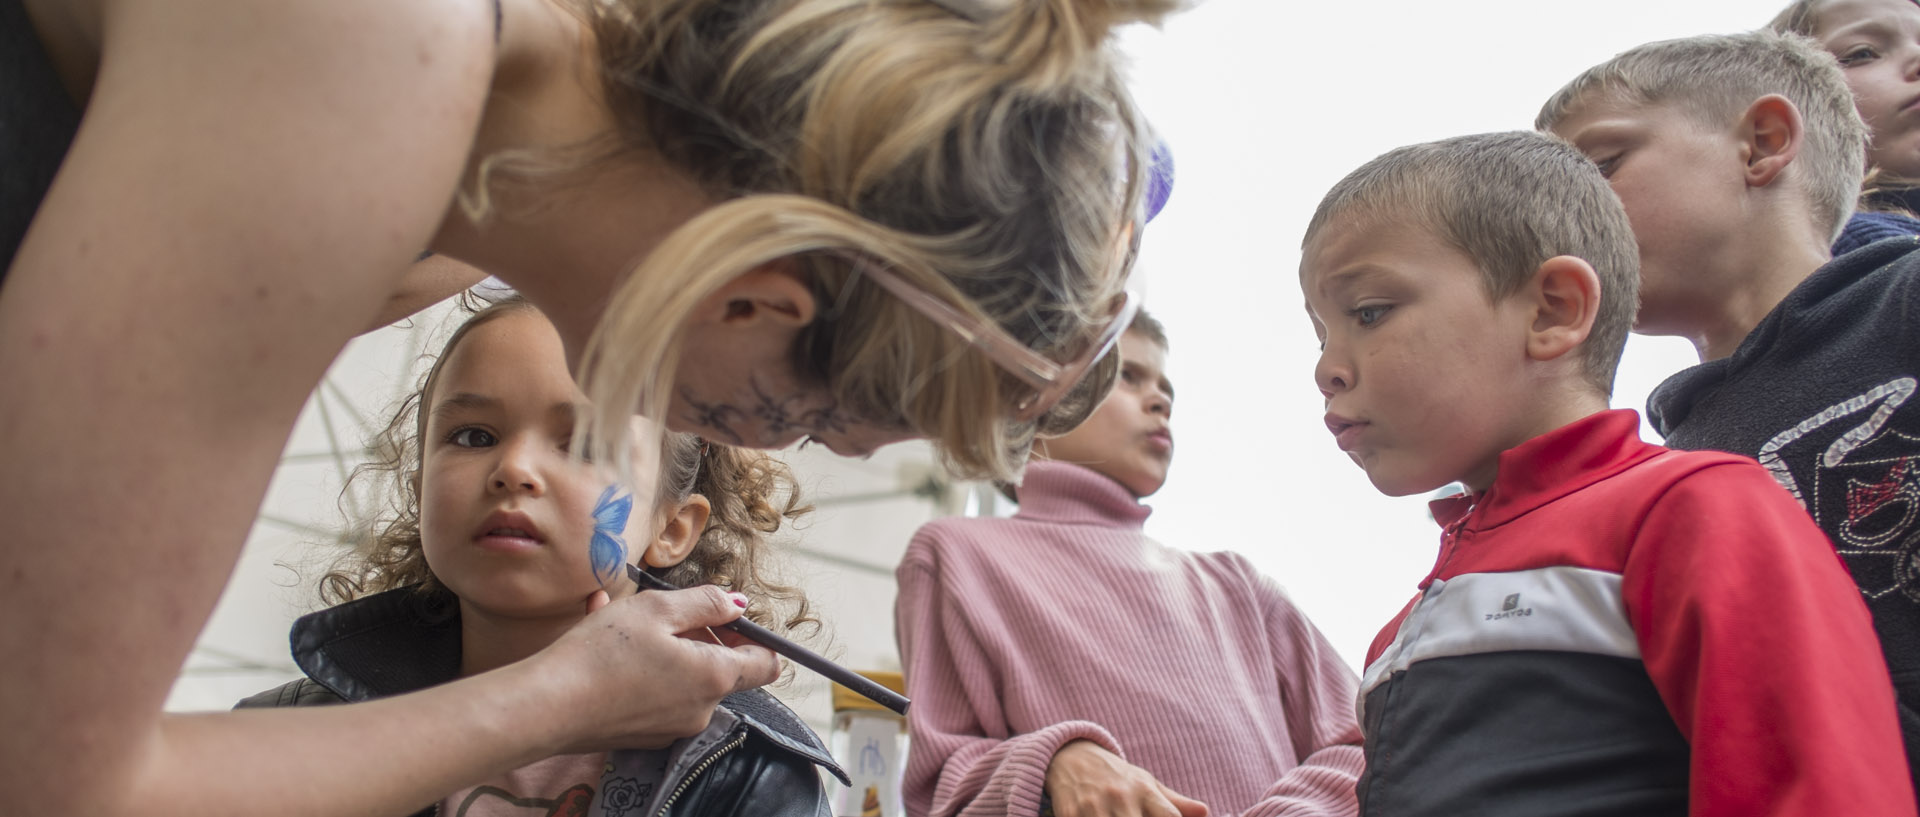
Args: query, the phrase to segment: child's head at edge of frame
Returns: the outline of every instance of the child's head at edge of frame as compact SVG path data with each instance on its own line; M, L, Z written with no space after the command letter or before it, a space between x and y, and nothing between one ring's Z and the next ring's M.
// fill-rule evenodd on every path
M1868 172L1882 174L1889 186L1910 187L1920 183L1920 117L1912 106L1920 92L1916 87L1915 67L1920 58L1920 3L1915 0L1798 0L1781 11L1767 26L1774 31L1809 36L1838 60L1859 112L1872 134L1867 153Z
M1458 480L1477 493L1492 485L1501 452L1606 407L1619 357L1633 320L1638 282L1635 244L1623 210L1594 164L1561 140L1538 133L1512 132L1468 136L1396 149L1365 164L1335 185L1322 201L1303 236L1300 283L1322 350L1313 375L1327 405L1327 429L1381 492L1396 496L1427 492Z
M1038 440L1034 451L1037 458L1083 465L1119 483L1138 499L1156 493L1166 481L1174 450L1171 422L1174 392L1167 365L1168 339L1163 324L1144 311L1137 313L1122 337L1119 348L1120 375L1113 389L1083 424L1062 436Z
M1535 126L1567 139L1600 165L1627 211L1640 246L1643 286L1637 332L1686 336L1700 345L1714 318L1730 301L1785 263L1801 278L1829 256L1829 247L1853 211L1862 178L1866 133L1835 60L1806 38L1765 31L1703 36L1640 45L1592 68L1559 90L1542 108Z
M790 471L767 454L710 443L689 434L667 433L651 498L623 491L611 469L581 460L568 450L585 402L570 377L554 327L530 304L516 297L478 308L453 332L416 392L405 401L374 445L374 459L353 474L355 480L370 479L386 497L377 519L362 520L363 541L321 580L321 596L331 604L411 584L432 609L490 607L489 614L584 616L586 596L599 589L631 590L623 568L628 561L653 570L676 585L714 584L753 598L747 618L782 631L818 626L802 593L769 570L767 537L806 511Z

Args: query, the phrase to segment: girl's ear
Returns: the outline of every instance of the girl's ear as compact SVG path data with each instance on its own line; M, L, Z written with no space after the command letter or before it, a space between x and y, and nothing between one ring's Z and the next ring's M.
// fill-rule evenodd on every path
M1533 301L1534 318L1527 337L1528 357L1541 361L1557 359L1579 347L1589 336L1596 319L1602 293L1597 273L1585 260L1572 256L1557 256L1542 263L1536 271L1528 293Z
M641 558L647 567L666 568L679 564L687 558L705 530L711 511L710 502L703 496L695 494L674 508L655 537L649 542Z

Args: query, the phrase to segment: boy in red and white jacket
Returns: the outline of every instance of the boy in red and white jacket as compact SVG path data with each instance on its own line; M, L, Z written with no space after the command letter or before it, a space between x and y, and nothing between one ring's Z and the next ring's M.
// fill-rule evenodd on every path
M1358 787L1363 815L1505 817L1571 815L1914 815L1914 804L1894 715L1894 698L1865 605L1822 533L1758 463L1730 453L1672 451L1640 441L1636 413L1606 409L1613 375L1636 305L1639 254L1625 214L1598 167L1554 136L1525 132L1464 137L1394 150L1353 172L1326 196L1305 233L1300 280L1323 350L1315 371L1329 430L1382 493L1407 496L1461 481L1469 493L1434 504L1444 531L1438 560L1411 604L1374 641L1360 691L1368 767Z

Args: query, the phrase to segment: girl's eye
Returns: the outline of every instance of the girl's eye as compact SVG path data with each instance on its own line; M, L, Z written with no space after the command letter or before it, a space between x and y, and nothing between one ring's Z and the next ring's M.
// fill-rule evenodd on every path
M1371 326L1377 324L1387 313L1392 307L1388 305L1368 305L1355 308L1350 313L1361 326Z
M1844 67L1849 67L1872 60L1879 56L1877 52L1872 46L1860 45L1849 49L1838 55L1838 62Z
M1618 167L1623 157L1620 155L1616 155L1609 158L1601 160L1596 160L1594 163L1605 178L1610 178Z
M472 448L480 448L489 447L497 443L497 439L489 432L483 429L475 427L463 427L454 430L447 437L447 441L451 444L459 447Z
M1122 382L1129 384L1136 384L1140 381L1140 377L1138 373L1123 367L1119 375Z

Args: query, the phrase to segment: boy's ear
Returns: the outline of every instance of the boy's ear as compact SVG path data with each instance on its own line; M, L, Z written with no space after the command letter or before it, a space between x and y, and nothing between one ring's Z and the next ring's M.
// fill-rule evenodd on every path
M695 494L676 508L657 534L648 544L642 556L643 561L648 567L663 568L675 566L687 558L705 530L711 511L710 502L703 496Z
M1590 335L1599 307L1602 294L1597 274L1588 262L1575 256L1551 257L1537 268L1527 293L1533 300L1534 319L1527 335L1527 354L1532 359L1543 362L1560 358L1580 346Z
M817 305L812 291L796 263L791 259L781 259L750 270L723 285L696 308L696 317L734 328L744 328L760 322L802 328L813 321Z
M1770 93L1751 104L1739 123L1746 163L1746 180L1749 187L1765 187L1777 179L1782 171L1796 159L1804 139L1804 122L1796 106L1784 96Z

